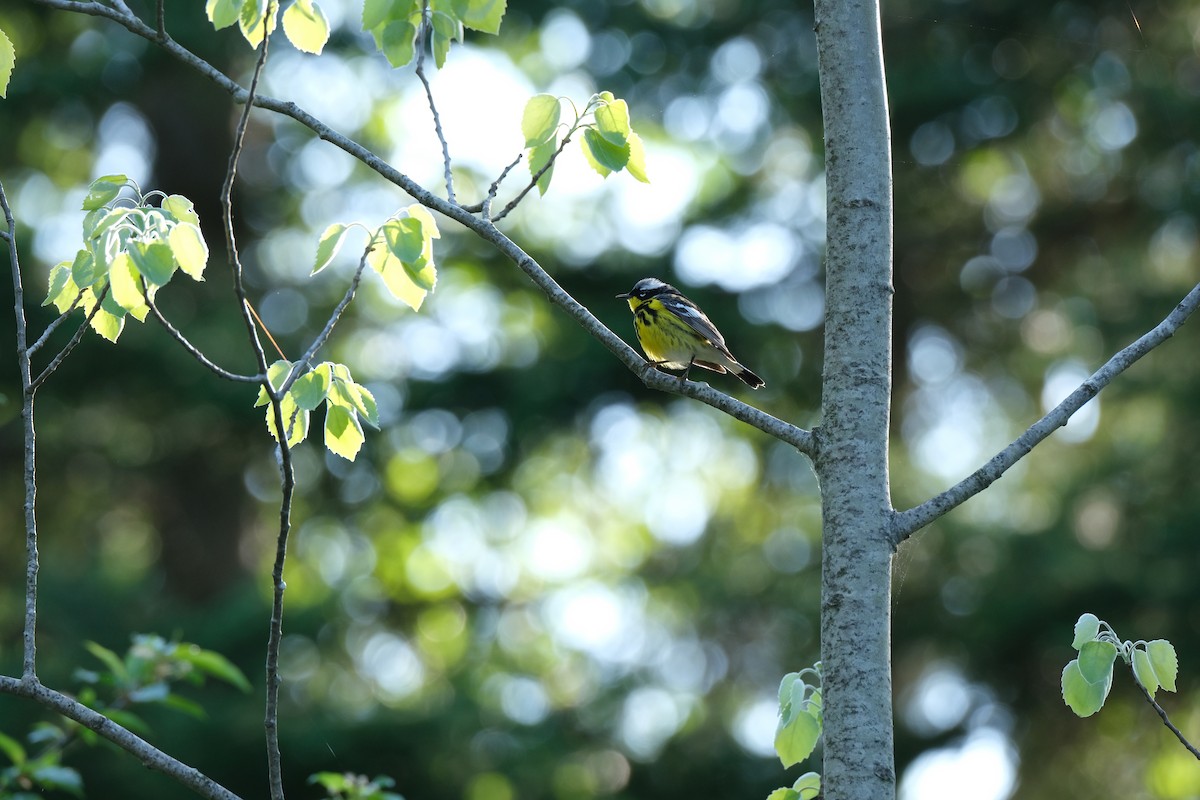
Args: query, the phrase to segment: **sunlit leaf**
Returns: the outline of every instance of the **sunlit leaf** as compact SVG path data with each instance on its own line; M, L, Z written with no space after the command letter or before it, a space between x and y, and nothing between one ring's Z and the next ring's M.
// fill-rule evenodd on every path
M646 159L643 141L637 133L631 133L627 140L629 148L629 156L626 168L630 175L642 183L650 183L646 169Z
M468 0L465 13L461 17L463 24L467 27L484 33L497 34L506 10L506 0Z
M529 168L531 178L548 165L544 172L537 178L537 186L540 195L544 196L550 185L554 172L553 159L558 147L557 137L555 136L529 150Z
M1151 663L1162 688L1172 692L1176 692L1176 683L1178 668L1178 661L1175 649L1171 643L1166 640L1160 639L1147 642L1147 652Z
M405 19L387 23L382 30L381 43L381 48L390 65L396 68L404 66L411 62L415 54L414 39L416 32L416 27Z
M1160 684L1148 653L1140 648L1134 648L1132 655L1132 669L1137 680L1145 689L1152 699L1160 688Z
M333 453L351 461L355 459L365 439L362 429L355 415L342 406L336 405L327 406L325 421L325 445Z
M329 390L330 382L330 372L328 363L324 363L299 378L293 383L290 391L299 407L309 411L315 410L325 400Z
M547 94L536 94L528 100L523 111L521 126L522 132L525 138L525 147L530 148L541 144L554 137L560 121L561 111L561 103L557 97Z
M1117 649L1115 645L1106 641L1091 641L1084 643L1080 649L1078 659L1082 676L1091 683L1101 682L1105 680L1111 681L1113 663L1117 655Z
M238 21L241 9L241 0L207 0L206 7L206 13L215 30L219 30L234 24Z
M188 662L205 674L229 684L245 692L250 692L253 688L243 672L239 669L223 655L217 652L200 648L194 645L181 648L177 656L181 659Z
M586 128L581 142L585 156L594 169L605 178L610 172L617 171L624 168L629 159L630 149L628 142L618 145L607 140L593 128Z
M0 30L0 98L6 98L8 85L15 65L16 54L14 46L3 30Z
M0 749L13 765L19 767L26 761L26 754L23 747L17 741L0 732Z
M314 265L311 274L316 274L325 268L333 259L340 249L350 226L340 223L334 223L327 227L319 239Z
M169 282L178 266L172 247L167 243L160 240L149 242L132 242L127 252L136 267L149 282L158 286L162 286Z
M1083 613L1074 625L1074 635L1072 646L1074 649L1078 650L1087 642L1095 639L1099 631L1099 620L1094 614L1088 613Z
M307 53L320 54L329 38L330 28L328 21L321 9L313 0L295 0L284 13L282 20L284 32L288 39L297 49Z
M821 787L821 777L819 773L809 771L800 776L794 783L792 787L797 793L802 800L811 800L820 795Z
M95 282L100 273L91 250L80 249L70 267L70 277L76 286L90 286Z
M1064 669L1061 678L1063 700L1079 717L1086 717L1096 713L1102 707L1111 687L1111 669L1108 675L1108 679L1093 683L1087 680L1080 668L1079 660L1075 659L1068 663Z
M89 211L100 208L117 198L122 189L128 184L128 177L122 174L114 174L100 177L93 181L83 202L82 208Z
M619 147L625 144L631 132L628 108L626 101L617 99L601 105L595 110L594 115L596 123L596 129L604 139Z
M175 194L167 196L160 204L160 209L174 220L178 222L186 222L199 226L199 218L194 209L194 204L184 196Z
M209 250L199 227L191 223L181 223L174 226L168 235L167 242L177 264L184 273L197 280L202 280L209 255Z
M776 752L785 768L800 762L810 755L815 747L820 735L821 727L818 721L809 713L796 710L794 705L792 719L785 724L781 721L777 729L774 743Z
M114 259L109 271L110 293L117 303L139 321L143 321L149 312L149 308L142 293L141 275L128 255L123 252Z

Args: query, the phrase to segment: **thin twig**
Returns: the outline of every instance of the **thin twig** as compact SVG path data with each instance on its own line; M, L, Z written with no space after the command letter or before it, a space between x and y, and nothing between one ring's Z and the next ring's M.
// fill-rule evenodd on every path
M562 141L545 165L532 175L530 181L514 199L508 203L491 221L496 222L501 220L511 212L537 184L541 177L552 168L556 160L572 137L574 131L570 131L564 137Z
M1134 681L1142 693L1147 702L1153 707L1165 725L1178 739L1189 752L1200 761L1200 752L1170 720L1165 710L1160 706L1134 673Z
M1065 399L985 464L959 483L918 506L893 516L891 531L893 543L897 545L915 532L985 489L1058 428L1066 425L1072 415L1093 398L1117 376L1174 334L1200 306L1200 284L1197 284L1157 326L1114 355Z
M0 205L5 219L13 288L17 351L22 389L22 415L24 438L24 511L26 534L26 565L25 610L23 632L23 678L28 681L36 681L36 627L39 560L36 520L36 431L34 423L34 406L35 392L32 386L30 358L26 344L28 331L24 308L23 289L16 236L16 223L5 192L0 183Z
M238 796L196 769L173 758L107 717L63 694L47 687L31 675L21 680L6 676L0 676L0 693L27 698L80 724L133 755L147 767L171 777L200 796L212 800L242 800Z
M424 0L422 8L422 23L417 35L417 51L415 73L423 85L431 112L437 137L441 145L444 165L444 173L447 192L447 198L450 203L457 203L453 186L452 163L448 147L429 81L425 73L424 66L426 55L426 37L432 44L433 33L431 17L429 13L428 0Z
M244 375L231 372L217 365L195 346L176 328L165 317L157 306L148 296L144 296L148 306L155 318L174 339L181 344L188 353L201 364L219 377L230 381L261 384L265 381L266 377L265 373L254 375Z
M503 169L499 176L492 182L484 199L480 204L468 208L468 210L481 212L484 219L490 219L491 213L491 204L494 200L498 192L500 183L502 182L512 169L516 167L524 157L524 153L519 153L515 159Z
M69 308L60 314L60 316L50 323L43 332L37 341L29 346L27 352L31 358L39 350L44 346L52 333L71 316L82 300L85 292L81 290Z
M93 307L67 344L63 348L31 383L26 391L32 392L41 386L53 373L80 342L85 334L93 319L101 309L101 305L107 295L110 287L106 285L97 298Z
M156 7L157 30L160 42L167 39L165 19L165 0L157 0Z

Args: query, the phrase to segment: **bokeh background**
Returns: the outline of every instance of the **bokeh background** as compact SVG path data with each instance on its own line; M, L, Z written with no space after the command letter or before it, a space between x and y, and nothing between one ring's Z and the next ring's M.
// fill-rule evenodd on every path
M287 578L281 724L287 787L294 798L318 796L304 779L318 769L392 775L408 799L760 797L794 779L771 754L778 679L818 659L820 505L809 465L790 449L699 404L651 393L502 259L443 220L438 288L418 314L398 306L370 275L326 351L374 391L384 420L354 464L326 454L315 439L296 452L299 486ZM1200 181L1200 7L1184 0L1071 2L886 2L883 17L895 160L896 293L893 496L903 509L956 482L1002 447L1115 351L1160 320L1195 282ZM528 95L543 90L582 102L604 88L627 100L647 147L651 184L595 175L569 146L546 198L529 197L505 229L601 320L633 340L628 310L612 296L647 274L669 279L702 305L768 387L752 395L735 381L710 375L713 384L805 427L819 421L825 189L812 8L778 0L512 1L499 37L472 34L432 79L463 199L475 199L520 150L519 113ZM896 558L894 654L898 765L903 798L1200 797L1200 768L1160 724L1122 671L1099 716L1080 721L1062 704L1058 683L1077 616L1091 610L1129 638L1170 638L1181 655L1180 693L1163 701L1183 731L1199 739L1198 375L1194 324L1139 364L991 489L904 544ZM151 710L152 741L246 797L265 793L261 698L278 480L254 390L215 379L154 325L129 324L117 347L90 335L39 394L42 680L69 689L77 666L97 667L83 641L123 650L135 632L177 636L228 655L258 688L252 697L218 685L187 693L209 711L205 720ZM18 47L18 68L0 112L0 175L17 215L33 329L51 320L40 303L49 267L76 252L85 184L113 171L195 201L214 253L204 284L177 281L158 297L169 318L220 364L253 370L224 262L217 201L238 110L221 90L143 41L102 20L9 2L0 21ZM290 120L255 112L234 202L252 299L289 356L299 355L343 292L362 242L351 240L333 268L309 278L317 236L331 222L378 223L411 200ZM392 71L358 30L359 3L323 0L335 37L319 59L275 43L262 90L297 103L437 191L443 170L424 95L410 68ZM0 351L0 670L19 672L23 561L18 384L12 346ZM103 747L70 752L91 797L178 798L186 791ZM212 32L199 4L167 5L169 30L181 43L245 83L253 56L236 31ZM44 714L31 704L0 696L0 731L22 737ZM502 185L502 200L528 179L522 166Z

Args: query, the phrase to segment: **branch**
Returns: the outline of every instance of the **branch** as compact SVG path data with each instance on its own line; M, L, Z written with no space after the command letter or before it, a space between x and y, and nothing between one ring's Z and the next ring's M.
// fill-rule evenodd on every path
M511 201L493 218L493 222L501 220L511 212L537 184L541 177L552 168L556 160L571 139L572 131L565 136L557 149L544 166L532 175L530 181L515 198ZM505 176L503 172L496 184Z
M425 74L424 65L426 53L425 39L427 33L432 36L432 27L429 15L428 0L424 0L422 10L422 21L420 30L417 37L418 47L416 61L415 73L423 85L432 115L436 134L441 144L444 166L444 172L447 191L447 198L450 203L457 203L454 190L450 156L447 143L436 106L430 84Z
M30 675L23 680L0 675L0 693L28 698L82 725L138 758L143 765L173 778L199 795L212 800L241 800L240 797L197 770L168 755L110 719L67 696L43 685Z
M23 629L23 675L26 680L36 680L36 618L39 563L36 522L36 431L34 423L34 404L35 392L32 386L30 355L27 346L27 323L24 310L23 289L16 237L16 223L2 184L0 184L0 205L5 219L14 298L14 313L16 325L16 340L22 390L22 416L24 440L23 476L24 486L24 512L27 556L26 565L25 610Z
M81 290L70 307L57 318L48 325L36 342L30 345L27 350L29 356L31 357L44 346L49 338L56 329L69 318L78 306L84 296L84 292Z
M1166 712L1154 699L1134 673L1134 681L1147 701L1155 710L1165 725L1179 740L1188 751L1196 758L1200 761L1200 750L1193 746L1184 735L1171 721Z
M213 362L201 351L197 348L176 328L165 317L154 302L144 293L144 298L154 317L175 340L180 343L192 357L219 377L230 381L261 384L266 380L265 372L257 375L244 375L228 371Z
M894 515L891 528L892 542L898 545L915 532L985 489L1058 428L1066 425L1072 415L1094 397L1116 377L1149 352L1172 336L1188 319L1200 304L1200 284L1196 285L1162 322L1131 344L1114 355L1056 407L1031 426L1028 430L964 480L942 493L916 507Z
M97 298L93 307L72 337L64 347L49 363L37 377L31 381L26 391L33 392L42 385L81 341L94 317L101 310L101 306L109 290L110 286L106 285ZM42 344L41 340L36 344Z

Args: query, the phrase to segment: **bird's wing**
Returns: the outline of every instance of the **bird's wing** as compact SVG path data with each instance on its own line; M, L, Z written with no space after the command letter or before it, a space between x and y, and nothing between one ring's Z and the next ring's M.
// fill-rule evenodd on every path
M659 298L665 307L683 320L697 333L709 341L720 351L728 354L728 349L722 336L708 317L696 305L677 297L668 296Z

